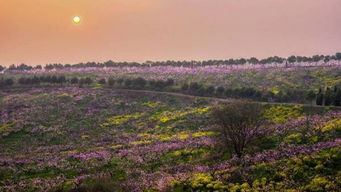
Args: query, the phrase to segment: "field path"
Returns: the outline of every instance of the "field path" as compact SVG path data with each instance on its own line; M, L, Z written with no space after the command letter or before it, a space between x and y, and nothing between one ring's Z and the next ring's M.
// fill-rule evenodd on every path
M113 89L113 90L130 92L141 93L147 93L160 94L172 96L186 97L190 98L214 100L214 101L225 102L230 102L238 99L230 98L222 98L203 96L198 96L181 93L170 92L158 91L144 90L126 89ZM327 106L322 106L309 104L291 103L270 102L259 102L255 101L254 103L258 103L274 105L301 105L307 107L322 108L326 108ZM341 106L328 106L329 107L335 109L341 110Z
M212 100L220 102L230 102L238 99L232 98L223 98L204 96L199 96L181 93L175 92L157 91L147 90L135 89L131 89L113 88L105 87L101 90L112 91L130 92L137 93L148 93L164 95L173 96L184 97L196 99L205 99ZM341 106L322 106L310 104L294 103L290 103L270 102L262 102L254 101L254 103L259 103L273 105L301 105L305 107L319 108L322 109L328 107L332 109L341 110ZM45 88L66 87L74 87L72 86L45 86L27 87L17 86L19 87L5 88L0 89L0 91L16 90L17 89L19 90L23 88L25 89L38 88Z

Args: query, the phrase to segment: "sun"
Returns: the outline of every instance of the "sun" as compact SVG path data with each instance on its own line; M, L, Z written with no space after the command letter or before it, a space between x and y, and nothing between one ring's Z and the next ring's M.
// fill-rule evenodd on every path
M81 22L81 18L79 16L75 16L74 18L73 16L73 21L75 24L79 24Z

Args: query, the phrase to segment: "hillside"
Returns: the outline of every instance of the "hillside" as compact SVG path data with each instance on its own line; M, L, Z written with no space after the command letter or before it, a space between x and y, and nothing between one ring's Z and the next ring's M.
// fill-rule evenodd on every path
M119 90L69 87L53 88L23 88L0 91L1 128L0 149L0 190L5 191L68 191L74 189L81 190L120 191L138 191L142 190L159 191L190 191L194 190L205 191L236 191L253 189L264 190L279 190L290 189L314 191L334 191L340 188L340 125L340 111L315 110L297 105L267 105L266 117L270 120L273 131L252 147L248 148L247 155L240 159L227 152L222 152L219 146L219 133L209 117L212 107L220 103L233 101L170 95ZM242 166L237 162L244 161Z

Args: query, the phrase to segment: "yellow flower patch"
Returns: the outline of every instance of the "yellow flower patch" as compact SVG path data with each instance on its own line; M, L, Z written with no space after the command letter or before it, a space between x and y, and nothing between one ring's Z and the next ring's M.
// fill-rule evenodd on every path
M102 127L115 126L121 125L125 123L126 123L131 120L137 119L144 115L144 113L133 113L135 114L125 115L114 116L112 117L107 119L106 122L101 124Z
M82 139L86 139L90 138L90 135L82 135L81 137Z
M154 103L150 101L146 101L148 102L144 102L140 105L145 106L151 108L155 108L159 107L161 103L160 102L156 102Z
M160 135L159 138L160 141L169 141L173 139L177 139L176 138L180 140L184 140L190 138L190 137L195 138L207 136L211 136L219 134L217 132L209 131L205 132L196 132L192 134L188 133L180 133L173 135Z
M96 90L104 88L103 87L103 85L97 83L93 85L92 88L92 89Z
M166 123L170 121L185 117L186 116L192 114L203 114L207 112L212 108L210 107L205 107L203 108L195 108L191 110L185 111L177 111L173 112L169 111L164 111L164 112L153 115L150 118L150 120L158 121L161 123Z
M125 145L117 144L119 145L113 145L109 147L112 149L116 149L121 148Z
M15 124L16 123L8 123L6 124L2 124L4 125L0 126L0 134L4 136L8 136L12 130L12 129Z
M284 138L284 140L285 142L297 144L301 142L302 140L303 135L300 133L295 133L297 134L292 134Z
M174 137L170 136L161 136L160 139L160 141L168 141L172 139Z
M210 152L205 149L200 148L198 149L192 149L184 148L186 149L182 149L176 150L170 153L171 156L175 157L187 154L196 155L200 154L200 156L204 156L210 154L208 153Z
M217 132L209 131L207 132L197 132L192 134L192 137L196 137L211 136L219 134Z
M279 106L274 106L268 109L264 112L264 117L276 123L283 123L289 120L303 116L302 115L302 111L303 109L301 105L289 106L281 105L277 105Z
M274 95L278 95L280 92L280 91L278 87L272 87L274 88L270 89L270 93L271 91Z
M59 95L56 97L62 98L71 96L67 93L63 93Z
M190 135L185 133L179 133L181 134L177 135L178 139L183 140L184 140L188 138L189 138Z
M153 136L151 134L147 133L141 133L137 134L137 136L142 137L148 137Z
M152 140L139 140L141 141L136 141L129 143L132 145L139 145L152 143Z
M322 132L324 132L332 130L341 130L341 118L339 118L328 122L325 126L321 128Z
M208 184L212 182L213 178L212 176L206 173L197 173L193 175L191 182L191 186L194 188L204 187L203 186Z

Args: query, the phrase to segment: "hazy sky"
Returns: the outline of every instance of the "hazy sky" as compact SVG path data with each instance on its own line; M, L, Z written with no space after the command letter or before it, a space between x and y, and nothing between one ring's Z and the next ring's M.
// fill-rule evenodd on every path
M24 63L33 65L51 63L71 63L91 61L105 61L110 59L117 61L174 60L197 60L234 58L255 56L260 58L277 55L281 56L298 55L333 54L341 50L341 0L0 0L0 65L7 65ZM77 25L72 22L72 18L77 15L82 18L81 24Z

